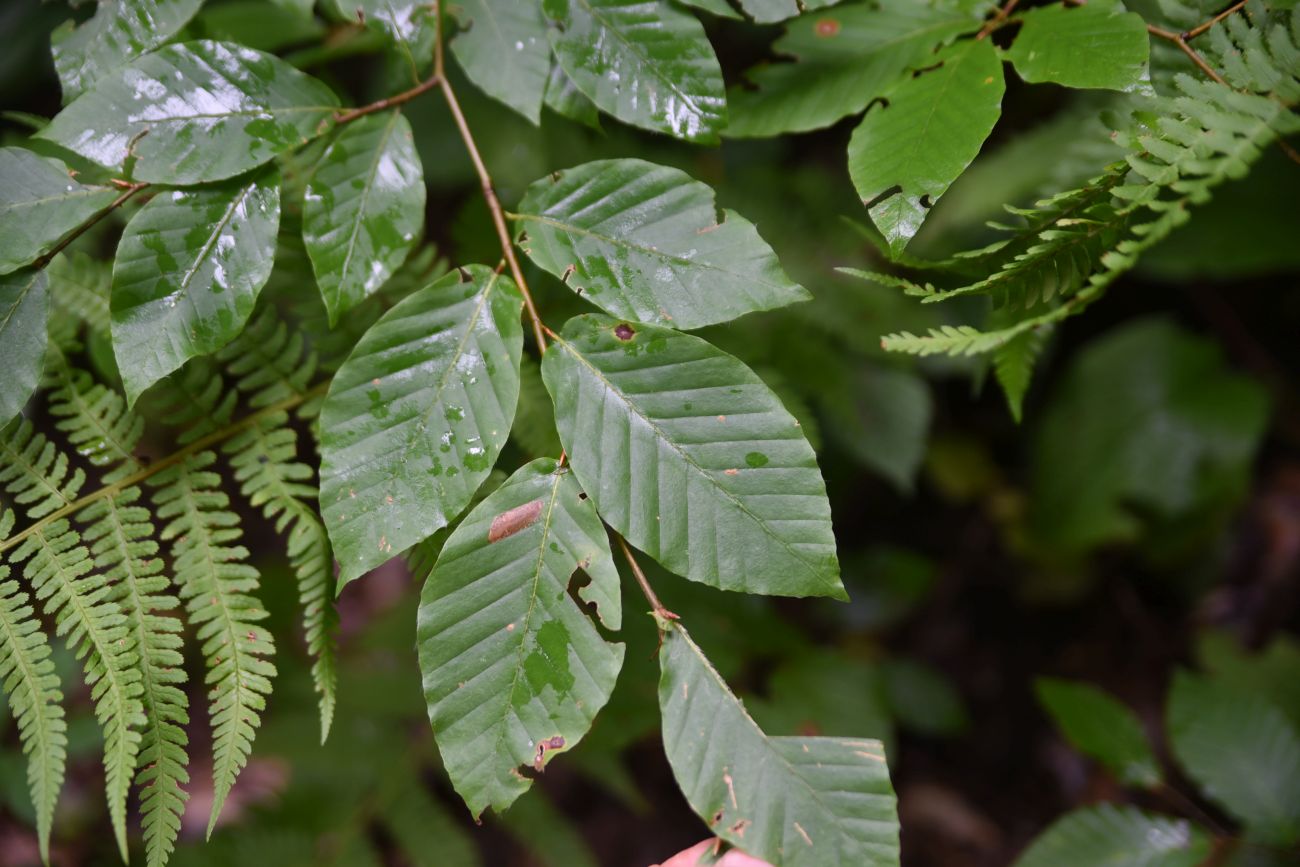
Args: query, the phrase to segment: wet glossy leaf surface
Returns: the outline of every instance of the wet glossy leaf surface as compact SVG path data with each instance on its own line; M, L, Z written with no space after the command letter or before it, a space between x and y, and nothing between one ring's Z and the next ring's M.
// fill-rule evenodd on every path
M0 274L7 273L28 264L52 248L60 239L114 200L119 191L108 188L82 185L72 178L65 167L21 148L0 148L0 240Z
M542 103L550 71L551 53L544 20L538 3L513 0L460 0L458 18L464 30L451 41L452 52L472 82L488 94L514 109L535 124L539 123Z
M1103 88L1117 90L1133 90L1146 75L1151 43L1144 19L1136 13L1128 13L1117 0L1096 0L1080 6L1053 5L1032 9L1023 16L1024 22L1007 53L1020 76L1029 83L1050 82L1076 88Z
M734 137L758 137L820 128L861 110L900 78L909 67L921 66L933 48L979 26L980 16L942 4L886 3L881 9L870 5L856 5L802 16L789 23L786 34L774 43L774 52L794 60L766 65L751 72L748 77L753 87L733 87L727 94L733 117L725 133Z
M623 645L606 641L567 589L579 569L591 580L577 592L584 602L593 602L606 627L617 629L621 620L619 577L612 560L606 532L590 500L584 498L575 478L552 459L539 459L517 470L508 481L472 510L447 541L421 595L417 641L430 722L452 783L475 817L488 807L501 812L532 785L522 771L541 772L557 752L574 748L610 696L623 659Z
M445 276L393 307L366 333L333 380L321 413L322 444L321 507L345 583L431 535L460 513L491 470L508 435L518 399L522 329L519 318L523 300L512 281L482 266L469 266Z
M432 62L431 57L434 22L432 11L433 4L425 0L324 0L335 6L345 20L364 23L368 27L384 33L396 48L404 63L411 68L414 76L418 77Z
M187 185L229 178L256 167L320 134L328 127L339 100L327 86L270 55L229 43L199 41L165 47L109 74L55 117L40 135L104 166L120 171L130 150L135 156L134 178L143 181Z
M559 62L577 87L601 109L628 124L666 133L688 141L714 142L726 121L726 103L721 71L716 57L698 19L664 0L546 0L544 10L559 26L550 30L552 44Z
M111 302L113 346L129 402L133 401L153 383L181 367L188 359L218 351L241 331L272 269L280 214L279 173L272 168L249 178L193 190L162 191L130 220L120 242L114 267Z
M720 223L712 189L678 170L638 160L626 159L594 162L557 172L531 185L520 205L519 226L526 239L521 244L533 261L593 303L616 316L685 329L726 321L753 311L771 309L809 299L808 293L786 276L775 255L750 222L732 211L724 211Z
M39 382L47 344L47 321L49 305L46 276L42 271L28 269L0 277L0 369L5 372L0 378L0 428L4 428L21 411Z
M577 478L593 499L601 516L627 539L669 569L695 581L729 590L797 596L828 595L843 598L825 488L813 453L798 424L769 389L747 366L701 339L664 328L623 322L599 314L571 319L543 359L543 378L555 404L558 430Z
M714 834L755 856L786 867L823 867L827 865L894 867L899 864L899 829L884 748L878 740L820 737L769 737L757 725L683 627L675 623L665 632L659 655L661 670L659 693L665 751L684 796Z
M99 3L93 16L73 30L54 34L52 48L54 62L63 90L63 99L66 104L94 85L99 79L139 56L163 44L180 32L199 9L203 0L110 0Z
M931 59L931 64L942 64L903 79L899 85L887 92L887 105L870 109L850 140L848 152L850 175L859 195L870 207L871 218L895 252L900 252L917 232L929 209L974 159L1001 113L1004 86L1001 64L993 44L986 40L957 43Z
M304 240L331 322L381 287L402 263L418 240L423 225L426 193L422 168L408 120L397 110L365 116L347 125L326 151L307 185L304 208Z

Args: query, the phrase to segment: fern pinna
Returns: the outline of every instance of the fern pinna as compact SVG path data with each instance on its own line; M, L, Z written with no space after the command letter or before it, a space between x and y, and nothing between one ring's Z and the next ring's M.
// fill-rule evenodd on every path
M921 355L989 353L1016 418L1051 329L1091 305L1214 193L1300 129L1300 6L1251 0L1212 13L1164 0L1152 22L1114 0L994 4L949 0L783 2L666 0L480 0L457 4L329 0L319 12L361 45L281 56L226 40L195 1L105 0L52 46L66 105L0 159L0 677L25 751L41 851L46 858L69 749L55 638L80 661L101 732L109 820L124 859L134 786L147 864L164 865L177 844L199 744L211 742L211 834L253 748L290 643L268 630L266 561L250 540L275 535L294 578L323 742L338 707L335 595L351 582L403 552L422 585L418 652L434 739L453 785L473 812L508 809L550 763L584 739L621 672L619 577L641 589L658 637L664 749L690 805L720 839L780 865L897 865L900 854L895 799L879 741L768 736L652 587L639 557L708 587L768 595L846 597L809 403L775 357L798 352L787 339L756 373L739 320L810 300L751 219L725 207L694 173L629 157L550 167L505 209L447 67L453 60L476 87L535 125L544 110L589 125L599 116L692 143L809 132L858 115L841 181L861 198L882 270L854 272L918 299L924 310L987 311L978 326L937 318L884 338L884 349ZM1024 82L1089 92L1049 125L1072 140L1033 206L1012 205L992 244L933 258L912 248L933 207L977 157L1001 117L1007 61ZM490 217L492 249L451 269L425 241L425 170L416 110L438 96ZM783 25L771 58L730 91L698 12ZM353 108L313 70L355 50L384 52L406 88ZM528 281L550 281L554 308L594 306L566 323L546 322ZM855 325L819 308L800 324L860 340ZM312 4L282 3L308 33L327 32ZM850 377L827 376L851 403ZM709 341L736 341L736 356Z

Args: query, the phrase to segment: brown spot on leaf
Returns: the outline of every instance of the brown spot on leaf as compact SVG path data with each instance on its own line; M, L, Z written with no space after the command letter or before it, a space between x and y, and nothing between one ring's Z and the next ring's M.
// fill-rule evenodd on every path
M730 827L730 831L739 837L743 837L746 829L751 824L750 820L744 819L740 819Z
M625 341L632 339L636 332L631 326L626 323L620 323L615 327L614 332L615 336L620 340Z
M566 741L564 737L557 735L547 740L544 740L538 743L536 755L533 764L534 769L540 772L543 770L545 753L549 750L552 751L562 749L566 746Z
M814 30L817 36L823 38L830 38L835 36L841 31L841 24L837 19L831 18L824 18L816 23Z
M543 503L541 498L513 508L494 517L489 528L488 537L489 543L494 543L517 533L532 525L539 518Z
M725 474L729 476L734 476L738 474L739 470L735 468L729 468L724 471Z

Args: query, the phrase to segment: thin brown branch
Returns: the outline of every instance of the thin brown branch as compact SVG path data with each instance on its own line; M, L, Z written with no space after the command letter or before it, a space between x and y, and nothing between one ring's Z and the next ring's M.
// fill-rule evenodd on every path
M1205 74L1218 83L1226 84L1225 80L1205 61L1197 51L1188 44L1183 34L1172 31L1153 25L1148 24L1147 29L1150 34L1173 43Z
M1182 34L1184 39L1189 41L1207 31L1216 24L1240 10L1247 5L1248 0L1240 0L1231 6L1211 19L1189 30Z
M679 616L665 608L656 595L645 574L636 559L626 541L621 535L615 532L614 536L624 556L628 563L643 594L646 598L656 616L665 620L680 620Z
M118 181L113 181L115 185L123 187L124 191L108 205L88 219L59 242L49 251L34 261L30 267L36 270L40 270L46 267L56 256L87 231L110 213L118 208L141 190L150 185L146 183L125 183Z
M542 322L516 255L503 210L495 190L492 179L484 163L451 84L441 72L443 67L443 55L441 35L441 3L436 3L435 8L437 35L435 42L435 77L444 95L467 152L473 164L500 243L501 248L514 280L522 294L539 352L545 351L547 330Z
M976 36L976 40L982 40L1003 25L1008 17L1018 4L1020 0L1007 0L986 23Z
M433 76L421 82L408 90L360 107L337 113L334 118L336 123L341 125L355 120L361 117L405 104L437 86L441 77L436 72Z
M329 386L328 380L303 393L264 407L236 422L202 437L183 448L113 483L102 487L52 512L8 539L0 540L0 554L10 549L52 522L76 513L90 504L106 497L110 497L142 482L162 471L181 462L188 457L226 440L268 416L294 408L314 397L325 394Z

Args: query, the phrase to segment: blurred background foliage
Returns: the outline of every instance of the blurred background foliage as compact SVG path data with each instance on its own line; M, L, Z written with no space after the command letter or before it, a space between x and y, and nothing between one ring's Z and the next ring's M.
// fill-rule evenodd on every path
M879 267L843 163L846 124L813 134L695 148L590 117L588 125L547 113L538 129L460 81L456 84L507 209L537 176L584 161L630 155L682 168L718 190L718 203L753 219L792 277L812 291L812 303L712 328L705 337L750 362L802 421L828 480L850 604L727 595L659 572L654 583L769 733L879 736L886 741L901 805L904 865L1006 865L1052 820L1078 804L1127 799L1114 772L1070 749L1034 694L1042 675L1090 682L1123 699L1158 743L1166 692L1177 667L1201 669L1300 720L1300 413L1295 394L1300 316L1300 170L1276 151L1148 257L1102 305L1053 334L1017 425L982 361L890 357L879 348L882 334L963 320L961 305L938 310L835 272L838 267ZM342 595L341 703L331 740L321 748L307 665L289 641L256 752L211 843L204 846L201 767L175 864L646 865L705 836L676 790L657 739L655 633L649 618L629 618L625 674L589 737L504 816L475 827L438 772L413 651L417 586L400 564L391 564ZM1003 117L982 155L942 199L911 252L938 253L977 246L1003 209L1079 181L1116 156L1098 122L1099 97L1010 81ZM404 88L408 71L362 28L308 12L309 4L209 0L189 31L277 52L361 102ZM449 262L495 262L500 253L469 162L441 101L432 93L406 106L428 181L428 249L385 290L393 296ZM48 36L63 21L88 15L87 4L9 0L0 4L2 143L18 142L59 106ZM89 696L78 696L70 722L70 776L56 829L56 864L112 863ZM0 863L35 863L36 849L16 730L0 707ZM707 18L708 30L730 80L762 57L779 29ZM526 364L515 458L556 452L539 375ZM278 635L293 630L291 577L275 546L251 539ZM1184 785L1173 798L1139 794L1139 803L1232 829L1237 820ZM534 267L527 274L550 322L584 310L581 300ZM282 251L271 291L280 300L306 296L307 260ZM78 242L82 253L104 254L110 226ZM111 369L111 351L90 343L99 370ZM344 326L363 329L380 309ZM1287 863L1268 852L1250 864Z

